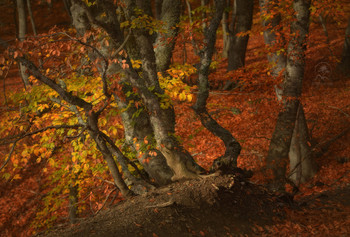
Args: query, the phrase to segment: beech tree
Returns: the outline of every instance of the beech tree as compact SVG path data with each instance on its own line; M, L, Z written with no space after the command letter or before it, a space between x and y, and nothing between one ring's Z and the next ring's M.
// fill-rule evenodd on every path
M276 94L283 105L277 119L274 132L271 141L267 158L267 169L273 172L272 176L271 189L278 191L284 191L286 182L288 182L286 171L288 160L290 160L291 178L295 183L303 182L315 174L316 169L308 143L309 137L302 104L300 103L300 99L302 91L302 83L304 75L306 42L308 33L311 1L293 1L292 6L295 13L295 19L291 24L291 31L293 35L287 44L286 54L283 53L284 50L277 50L271 53L268 58L272 65L272 75L276 76L283 72L283 80L282 85L276 85ZM269 45L276 44L276 36L273 27L277 27L281 20L281 14L277 13L268 21L263 24L269 28L264 32L265 42ZM274 1L260 1L261 7L265 14L268 9L276 9L278 3Z
M36 65L25 52L19 52L11 48L9 52L11 57L27 67L28 72L37 80L53 89L58 94L51 101L61 106L66 106L70 112L75 114L77 123L73 125L62 125L52 126L38 131L45 131L49 129L74 129L80 131L78 136L84 140L89 136L95 143L97 148L101 153L107 165L115 184L125 197L133 195L134 191L130 190L125 182L114 158L121 165L125 179L137 181L128 169L129 164L142 176L136 165L126 157L122 151L108 134L100 129L99 120L101 116L114 100L117 104L123 120L126 144L142 154L138 157L151 177L159 184L164 184L176 180L196 178L207 172L195 162L189 152L185 150L175 135L175 125L174 110L170 101L160 84L160 78L166 78L177 30L176 25L179 20L180 2L163 0L160 18L164 23L160 30L156 24L148 5L141 1L126 1L122 4L115 4L103 1L95 1L89 5L77 0L68 4L73 24L77 31L77 38L67 33L60 33L64 39L77 42L83 50L87 50L88 59L82 58L78 70L81 75L92 73L84 70L92 61L96 62L102 85L102 93L97 104L69 91L69 80L55 79L43 72L42 65ZM216 0L214 6L214 11L204 29L204 43L199 52L201 60L199 70L199 93L193 108L200 118L204 126L223 140L226 147L226 153L216 163L219 168L222 164L237 167L237 158L241 149L240 145L227 130L220 126L209 114L206 109L206 102L209 92L208 76L216 38L216 31L220 24L226 1ZM99 39L89 31L96 30L107 37ZM137 148L148 144L146 152L140 152ZM26 133L16 137L22 139L30 134ZM99 48L93 45L94 40L97 44L104 45ZM59 55L59 51L49 51Z

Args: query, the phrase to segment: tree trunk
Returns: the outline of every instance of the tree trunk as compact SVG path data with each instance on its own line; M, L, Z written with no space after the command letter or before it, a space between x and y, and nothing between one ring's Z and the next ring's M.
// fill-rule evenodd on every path
M18 37L20 41L24 41L26 32L26 18L25 5L24 0L17 0L17 4L18 22ZM28 80L28 76L26 73L26 67L20 63L19 66L20 74L25 87L26 88L30 85L29 78Z
M70 184L69 189L69 198L68 211L68 215L69 221L71 224L75 224L77 220L78 214L78 185L76 184Z
M276 45L276 36L273 30L280 24L281 20L281 16L279 13L275 15L273 15L268 19L263 21L263 25L265 28L263 35L264 33L264 40L266 45L272 47L275 43ZM272 76L278 76L283 69L285 68L286 64L286 55L283 53L277 52L271 52L268 56L268 60L272 68L271 72ZM273 8L277 6L279 1L275 0L259 0L260 8L260 10L262 15L271 14Z
M235 0L234 8L232 16L232 20L230 26L230 32L228 56L228 71L235 70L245 65L245 58L247 46L249 38L249 35L243 36L237 36L237 34L246 32L250 30L252 25L253 11L254 4L254 0Z
M136 154L137 158L140 162L149 176L153 179L156 184L162 185L167 184L171 182L171 178L173 174L172 170L168 166L164 156L155 148L155 144L152 144L152 140L154 139L154 133L146 110L142 106L142 110L140 113L131 101L132 100L136 101L140 101L140 98L134 98L137 96L128 96L125 103L120 100L117 100L118 106L122 111L121 115L125 132L125 143L132 148L135 153L139 151L136 147L145 147L144 139L147 139L151 148L143 151L142 155ZM129 87L131 86L124 85L125 92L133 90ZM137 112L139 113L138 116L134 116ZM136 142L134 140L136 137ZM156 153L158 155L153 155Z
M111 152L109 150L105 140L101 137L97 123L97 119L98 119L95 113L91 111L89 116L88 114L88 123L90 136L93 138L97 146L97 147L102 154L106 162L110 172L115 184L121 192L124 197L128 197L133 195L133 192L128 188L123 179L116 163Z
M135 48L139 48L139 53L142 63L142 69L135 70L132 65L130 57L127 51L127 56L122 59L129 65L122 71L125 77L135 90L136 89L144 104L147 109L157 146L166 159L168 165L174 173L172 180L192 178L198 177L199 173L204 171L183 148L174 136L175 128L175 119L173 107L162 108L162 98L164 98L164 92L160 87L157 74L156 65L156 61L152 37L146 29L142 28L133 28L131 32L134 36L135 40ZM87 8L79 1L73 1L85 8L87 12L88 18L93 24L103 28L110 37L110 38L118 47L124 43L124 35L120 27L120 23L116 14L116 6L109 2L101 1L97 1L96 6ZM125 13L126 18L131 18L135 13L135 9L136 5L134 1L128 0L125 3ZM98 17L104 12L108 17L106 20L100 21ZM115 57L121 57L119 54Z
M300 104L297 114L297 118L296 120L292 138L291 143L289 154L290 164L290 173L289 177L293 182L294 184L298 186L314 176L317 171L317 167L313 159L311 149L308 143L310 139L308 133L308 129L302 104Z
M222 17L226 4L226 0L215 0L215 12L209 24L208 28L205 29L204 34L204 46L200 53L199 80L199 90L196 101L193 108L199 117L204 127L217 136L224 142L226 149L224 156L217 159L214 163L214 169L225 168L230 166L237 167L237 158L240 153L241 147L237 140L233 137L231 133L217 123L209 114L206 108L206 105L209 94L209 80L208 82L209 69L214 51L216 39L216 32L220 24Z
M163 0L161 14L161 19L165 24L165 33L161 34L158 34L155 45L156 45L155 51L156 57L157 71L164 73L168 69L171 62L172 52L174 48L178 31L177 25L180 21L181 5L181 1L167 0Z
M267 168L272 170L273 174L272 180L270 188L275 191L282 192L285 190L286 176L286 166L288 162L288 156L289 152L298 111L300 103L299 101L302 90L302 84L304 73L305 61L306 39L309 27L310 4L310 0L295 0L293 3L293 8L296 14L296 21L293 22L291 26L291 30L296 36L292 38L288 45L288 54L285 78L283 84L283 106L282 110L279 114L271 141L267 158Z
M341 61L338 67L345 75L349 73L350 73L350 18L349 18L347 27L345 33L345 37Z
M229 31L229 22L228 24L229 16L229 12L228 10L224 10L223 17L222 16L222 21L223 39L223 48L222 57L227 58L228 56L228 52L230 44L229 43L230 36ZM231 0L226 0L227 9L228 8L229 8Z

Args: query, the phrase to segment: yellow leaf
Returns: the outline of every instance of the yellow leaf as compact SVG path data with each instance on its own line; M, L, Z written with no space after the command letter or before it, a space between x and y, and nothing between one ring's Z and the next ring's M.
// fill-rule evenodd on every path
M36 159L36 162L39 163L41 162L41 157L40 157Z
M54 159L51 158L50 157L48 161L51 167L52 165L52 168L55 164L55 163Z
M190 94L187 95L187 99L190 103L191 102L193 98L194 97Z
M12 178L15 180L21 179L21 176L18 174L17 174Z
M184 93L180 93L182 94L179 94L179 98L181 102L182 101L186 100L186 95Z

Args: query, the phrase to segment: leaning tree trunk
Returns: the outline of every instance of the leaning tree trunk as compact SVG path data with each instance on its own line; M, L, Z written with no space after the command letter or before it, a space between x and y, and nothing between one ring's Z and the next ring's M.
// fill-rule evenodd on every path
M18 37L20 41L24 41L26 32L26 18L25 5L24 0L17 0L17 4L18 20ZM28 77L28 76L26 73L26 67L20 63L19 65L20 73L21 77L25 87L28 87L30 84Z
M345 33L344 47L343 48L342 57L341 61L339 65L339 69L345 73L345 74L350 72L350 18L349 18L347 27Z
M309 28L310 4L310 0L294 0L293 5L296 15L296 20L291 25L291 32L295 33L295 37L292 38L288 45L288 56L286 66L286 71L283 86L283 90L282 94L283 98L283 107L278 117L270 145L268 155L266 160L268 169L271 169L273 174L270 188L275 191L282 192L285 190L286 176L286 168L289 156L288 157L289 152L298 111L300 104L300 98L302 91L302 83L304 75L305 60L306 40Z
M232 20L230 26L229 48L228 51L228 71L235 70L245 65L245 59L247 46L249 38L249 35L242 36L238 36L237 34L246 32L250 30L252 25L253 12L254 0L234 0L234 7L232 16Z
M215 11L214 15L211 20L208 27L204 30L204 46L200 53L199 80L199 90L196 101L193 108L199 117L204 127L217 136L224 142L226 149L224 156L217 159L214 163L212 168L217 169L225 168L230 166L237 167L237 158L240 153L241 147L237 140L233 137L231 133L221 126L211 117L206 108L206 105L209 94L209 80L208 82L209 69L214 51L215 47L216 37L216 32L220 24L222 17L226 4L226 0L215 0Z

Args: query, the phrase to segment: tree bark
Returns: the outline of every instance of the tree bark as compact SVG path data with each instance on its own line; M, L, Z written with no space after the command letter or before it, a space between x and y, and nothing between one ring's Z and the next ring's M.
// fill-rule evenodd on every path
M263 32L265 44L271 47L275 44L276 44L276 36L273 30L280 24L281 20L281 16L279 13L275 15L273 15L267 20L263 20L263 26L265 27L264 34ZM286 66L286 55L283 53L277 52L271 52L268 56L268 60L271 66L272 66L271 71L272 76L278 76ZM270 14L272 8L278 6L279 1L275 0L259 0L261 14L263 15Z
M228 23L229 17L229 12L228 10L224 10L223 16L222 19L223 41L223 48L222 57L226 58L228 57L229 43L230 36L229 31L229 21ZM226 9L229 8L230 8L230 5L231 1L230 0L226 0L226 5L227 5Z
M172 52L175 46L176 38L178 31L177 25L180 21L181 5L181 1L167 0L163 0L161 14L161 19L165 24L165 33L161 34L158 34L155 45L156 45L155 51L156 57L157 71L160 72L165 73L169 66L171 62Z
M289 154L290 164L290 173L289 177L293 182L294 184L298 186L314 176L317 171L317 167L312 155L311 148L308 144L310 140L308 132L308 129L303 108L302 104L300 104L297 114L297 118L296 120L292 138L291 143Z
M281 112L279 113L275 128L270 145L267 160L267 168L273 170L273 176L270 185L271 189L278 192L282 192L285 190L286 176L286 166L288 162L288 156L289 152L298 111L301 102L299 102L302 90L302 83L304 75L306 42L309 27L310 5L310 0L295 0L293 3L293 8L296 14L296 21L293 22L291 26L291 32L295 33L295 37L292 38L288 45L288 54L285 77L283 84L283 107Z
M25 5L24 0L17 0L17 4L18 22L18 38L20 41L24 41L26 32L26 18ZM30 85L29 78L28 80L28 76L26 73L26 67L20 63L19 65L19 69L22 80L25 87L26 88Z
M146 109L143 107L137 109L131 100L140 101L140 99L136 96L128 96L125 102L117 99L117 103L119 108L123 111L121 115L125 132L125 136L126 144L136 153L138 152L137 147L145 146L144 139L148 139L152 149L146 149L141 156L135 155L151 178L159 185L163 185L167 184L171 182L171 178L173 174L172 170L168 166L164 156L156 149L154 147L155 144L151 144L154 137L154 133ZM123 85L125 92L133 90L127 85ZM137 112L140 114L136 117L134 116ZM139 109L142 109L142 112L138 112ZM155 157L154 153L158 154ZM136 143L134 140L136 137Z
M254 0L235 0L234 7L232 15L232 20L230 26L229 48L228 53L228 71L235 70L245 65L245 58L247 46L248 45L249 35L243 36L237 36L237 34L246 32L250 30L252 25L253 14Z

